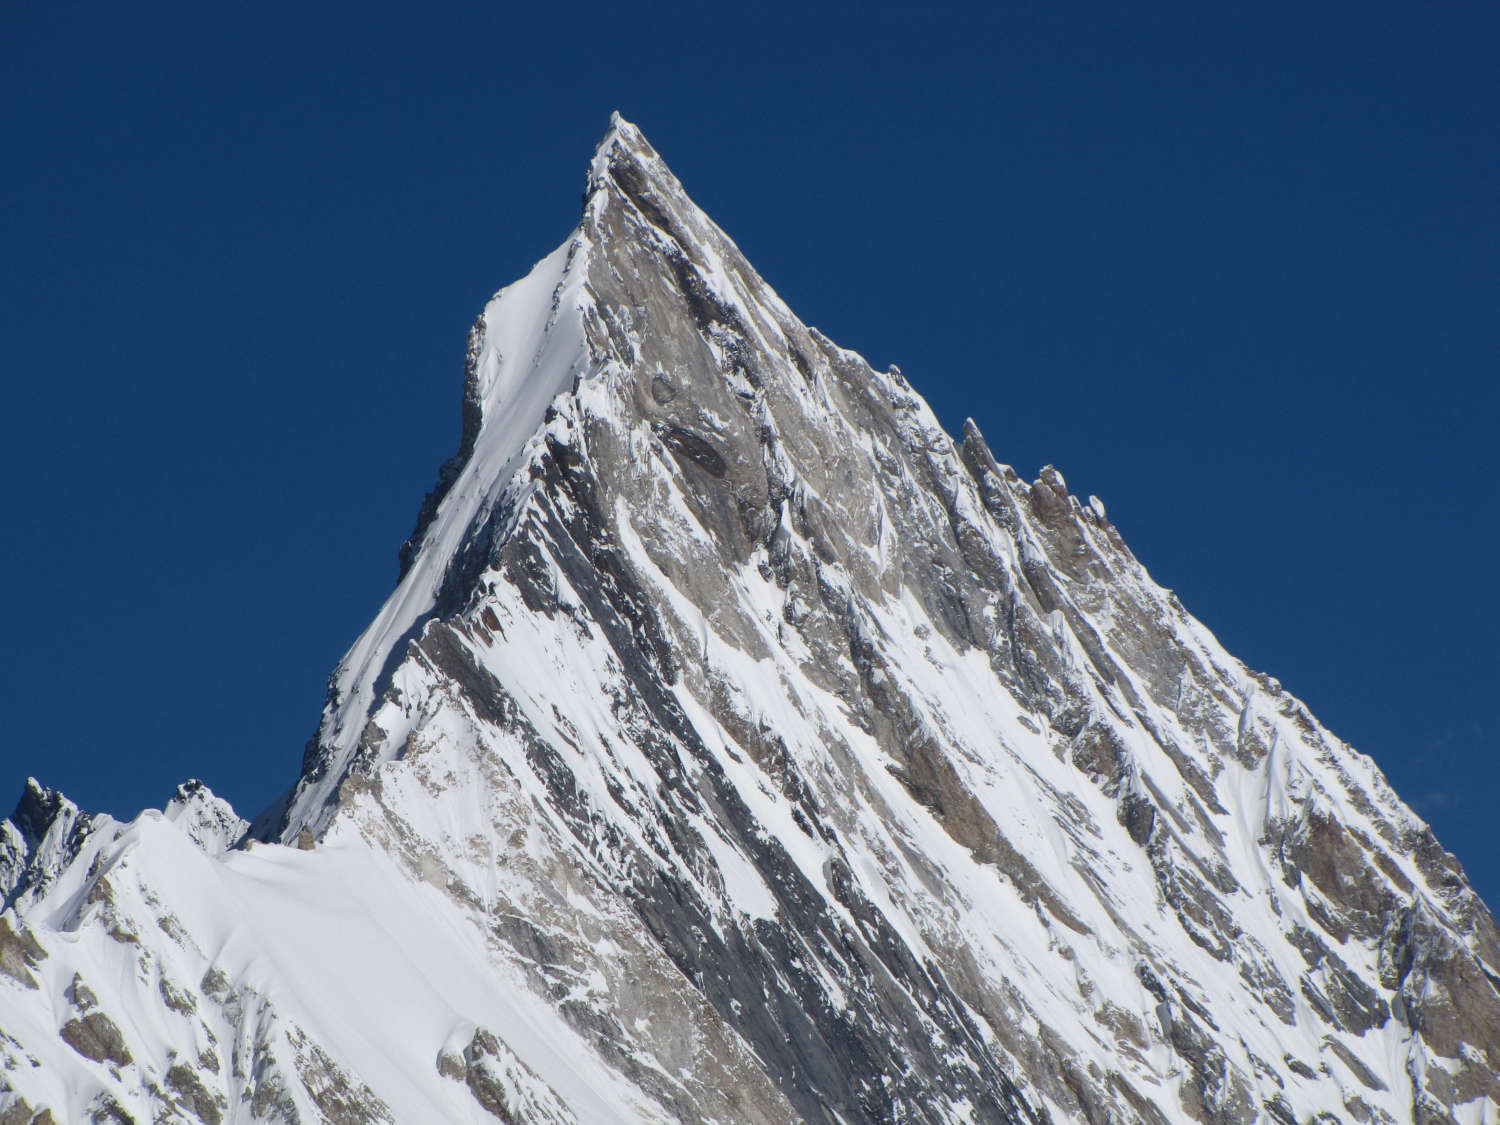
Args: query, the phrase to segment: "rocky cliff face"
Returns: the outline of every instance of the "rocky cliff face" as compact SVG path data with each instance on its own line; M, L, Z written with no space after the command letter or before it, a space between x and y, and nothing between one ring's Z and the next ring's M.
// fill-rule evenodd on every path
M616 118L592 162L580 228L485 310L469 336L463 438L402 552L401 585L337 670L298 784L250 829L201 786L129 824L89 817L36 786L0 832L0 1048L6 1086L0 1120L688 1122L1491 1122L1500 1111L1500 933L1455 863L1364 757L1335 738L1273 680L1243 667L1137 563L1095 499L1081 503L1052 468L1029 484L996 460L972 423L955 444L898 371L879 372L796 319L628 124Z

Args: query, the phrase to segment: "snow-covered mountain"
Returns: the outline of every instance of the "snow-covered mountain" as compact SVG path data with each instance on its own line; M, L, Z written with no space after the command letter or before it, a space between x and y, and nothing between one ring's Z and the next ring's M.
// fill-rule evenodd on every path
M294 788L251 826L196 782L130 823L88 814L33 781L0 833L0 1122L798 1122L1418 1122L1493 1123L1500 1114L1500 932L1456 864L1368 760L1337 739L1273 680L1243 667L1137 563L1096 499L1077 500L1052 468L1029 484L996 460L972 423L955 443L897 369L880 372L800 322L700 210L635 128L616 117L591 163L581 224L565 243L491 301L469 335L461 446L423 508L395 592L334 673L323 718Z

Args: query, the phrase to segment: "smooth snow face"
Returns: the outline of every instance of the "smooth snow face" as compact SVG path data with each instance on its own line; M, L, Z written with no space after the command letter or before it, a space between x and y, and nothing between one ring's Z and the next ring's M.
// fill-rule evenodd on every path
M57 828L0 836L0 871L44 872L0 934L1 1048L16 1095L72 1121L114 1103L145 1120L443 1120L811 1122L1493 1122L1500 1108L1500 935L1454 863L1378 773L1269 678L1245 669L1134 560L1097 500L1082 505L1053 468L1028 485L995 459L972 424L956 446L898 371L881 373L799 322L699 209L634 128L617 118L591 166L583 223L569 243L488 306L469 374L481 425L396 594L338 669L318 748L288 808L274 810L282 844L220 852L236 821L203 795L126 826L49 812Z
M488 304L481 319L483 333L471 375L481 412L481 427L471 455L443 500L398 588L341 663L332 680L331 701L319 732L327 760L320 776L303 780L286 815L287 822L322 827L333 813L329 801L359 745L381 678L437 609L442 589L465 552L490 550L482 536L502 538L510 528L490 522L506 498L513 506L520 498L505 495L549 404L585 373L589 366L582 325L582 281L587 271L587 246L575 233L521 280L500 291Z

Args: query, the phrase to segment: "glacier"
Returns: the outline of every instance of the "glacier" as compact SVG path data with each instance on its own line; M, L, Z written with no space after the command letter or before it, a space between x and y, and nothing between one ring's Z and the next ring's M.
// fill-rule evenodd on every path
M251 823L197 782L128 823L87 813L33 779L0 835L0 1122L1110 1122L1115 1124L1500 1121L1500 931L1453 858L1365 757L1328 732L1280 683L1241 664L1135 558L1095 497L1080 501L1053 467L1029 483L996 459L972 421L955 442L898 369L879 371L797 319L678 182L637 128L615 115L589 166L581 223L562 245L487 305L467 339L461 439L402 549L398 587L331 676L327 705L294 785Z

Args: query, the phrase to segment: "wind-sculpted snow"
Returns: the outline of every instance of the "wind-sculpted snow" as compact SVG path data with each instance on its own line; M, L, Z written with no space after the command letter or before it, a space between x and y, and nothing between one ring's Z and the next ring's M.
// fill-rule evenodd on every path
M1050 467L1029 485L995 459L972 423L955 444L898 371L880 372L799 322L699 209L633 126L616 119L591 165L581 225L559 250L489 304L469 339L463 437L403 550L399 589L337 670L299 783L251 828L198 785L129 825L85 815L35 785L1 832L0 1033L11 1120L611 1122L1492 1122L1500 1111L1500 934L1453 860L1364 758L1335 738L1273 680L1241 666L1133 558L1097 500L1080 503Z

